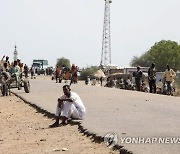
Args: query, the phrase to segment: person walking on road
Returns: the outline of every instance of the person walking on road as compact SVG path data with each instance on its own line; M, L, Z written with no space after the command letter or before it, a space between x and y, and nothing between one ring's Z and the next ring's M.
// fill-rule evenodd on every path
M76 119L83 120L86 114L86 110L84 105L81 99L77 93L73 92L72 93L69 85L64 85L63 88L64 95L63 95L59 98L58 99L57 107L56 108L56 112L55 117L56 115L56 122L49 126L52 128L53 127L63 126L67 124L68 124L68 119ZM59 120L63 120L62 121L59 125Z
M26 78L28 77L28 73L29 69L27 65L25 63L24 68L25 79Z
M55 73L56 83L58 83L58 78L60 78L61 72L60 66L58 64L56 67Z
M155 94L156 92L156 76L155 63L152 63L151 67L148 69L148 79L149 83L150 93L154 92Z
M167 87L168 95L171 95L172 93L172 85L174 81L174 79L176 75L176 74L172 68L171 70L169 65L167 65L166 69L162 77L163 77L164 81L167 83Z

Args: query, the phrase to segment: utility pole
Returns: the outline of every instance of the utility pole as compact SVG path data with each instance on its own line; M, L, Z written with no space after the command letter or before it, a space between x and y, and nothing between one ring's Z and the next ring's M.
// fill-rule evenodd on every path
M102 46L101 59L100 65L102 68L106 68L107 66L111 66L111 42L110 27L110 3L112 3L112 0L105 0L105 6L104 17L103 32Z

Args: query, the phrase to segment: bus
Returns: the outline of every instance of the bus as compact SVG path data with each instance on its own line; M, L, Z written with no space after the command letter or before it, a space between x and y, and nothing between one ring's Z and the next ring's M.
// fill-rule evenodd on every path
M48 68L48 60L38 59L34 59L33 62L32 66L35 70L35 73L39 74L38 75L42 74L46 74L45 73L46 68Z
M46 69L48 66L48 60L44 60L40 59L36 60L38 59L34 59L33 62L32 66L36 68L42 69Z

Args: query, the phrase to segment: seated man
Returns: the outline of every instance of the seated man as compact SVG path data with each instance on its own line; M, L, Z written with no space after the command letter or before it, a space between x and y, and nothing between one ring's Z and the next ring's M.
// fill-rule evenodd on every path
M54 127L62 126L67 124L67 120L71 118L72 119L84 119L86 112L86 110L81 99L80 98L75 92L71 92L70 86L68 85L64 85L63 88L64 95L62 95L59 99L58 97L58 102L56 110L56 115L55 113L56 118L56 122L54 124L50 125L51 128ZM60 125L59 126L59 122L60 118L62 121Z

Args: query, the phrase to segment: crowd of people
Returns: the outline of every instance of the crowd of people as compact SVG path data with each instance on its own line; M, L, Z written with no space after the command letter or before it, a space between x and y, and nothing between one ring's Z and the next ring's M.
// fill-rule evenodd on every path
M176 74L173 69L172 70L168 64L167 63L166 69L162 76L162 79L163 85L161 89L161 93L163 93L169 95L173 95L173 86L172 86L174 82L174 78L176 77ZM150 93L157 93L156 80L156 72L155 63L152 63L149 69L148 70L148 78ZM166 89L164 88L167 87Z
M58 65L57 64L54 72L54 74L56 81L57 84L59 79L59 82L64 79L65 80L70 80L70 86L73 82L74 84L77 83L78 79L78 73L77 75L78 70L78 66L75 66L73 63L70 69L69 68L64 66L64 65L61 67Z
M113 79L109 77L107 79L107 83L104 85L107 87L113 87L122 89L133 90L141 91L146 92L154 93L158 93L156 89L157 89L156 82L156 72L155 63L152 63L148 70L147 75L146 83L143 76L144 73L141 70L140 66L137 66L137 70L136 71L132 73L132 77L134 77L134 81L133 83L132 78L126 76L125 78L120 77L116 78L113 78ZM172 95L173 88L172 84L174 83L174 79L176 76L176 74L173 69L172 70L168 64L166 67L166 69L162 76L162 80L160 80L163 84L161 88L160 94L161 93L163 93L168 95Z
M130 90L145 91L143 92L157 93L156 80L156 72L155 63L152 63L148 70L148 87L147 84L143 79L143 73L141 70L140 66L138 66L136 71L132 74L135 80L136 81L132 82L132 78L128 77L125 79L120 77L111 79L107 77L107 83L104 85L108 87L113 87ZM29 69L27 65L22 63L20 59L14 60L14 61L10 63L9 58L8 56L3 56L0 62L0 68L1 72L8 72L10 77L14 77L17 82L19 76L23 74L24 72L25 77L29 77L28 76L29 71L31 74L31 78L35 78L36 69L33 66ZM56 80L56 82L61 82L61 80L70 80L70 85L73 83L77 83L78 77L77 73L78 71L78 67L73 64L72 65L70 69L64 66L64 64L61 68L58 64L54 71L54 76ZM173 69L172 70L168 64L164 73L162 77L163 86L164 85L166 85L166 90L168 95L172 95L172 85L174 81L176 74ZM45 75L45 71L47 75L52 74L53 74L53 70L51 69L46 69L44 72ZM87 84L91 83L89 82L90 78L88 76L85 82ZM92 81L92 85L95 85L97 79L93 79ZM101 87L102 85L103 78L99 79ZM163 91L163 87L161 90Z
M22 77L22 74L24 71L26 78L28 73L28 68L26 64L24 65L21 61L20 59L15 60L12 62L9 61L9 57L7 56L3 56L0 62L0 72L4 72L6 75L7 79L11 77L15 79L17 85L18 78L21 77Z

